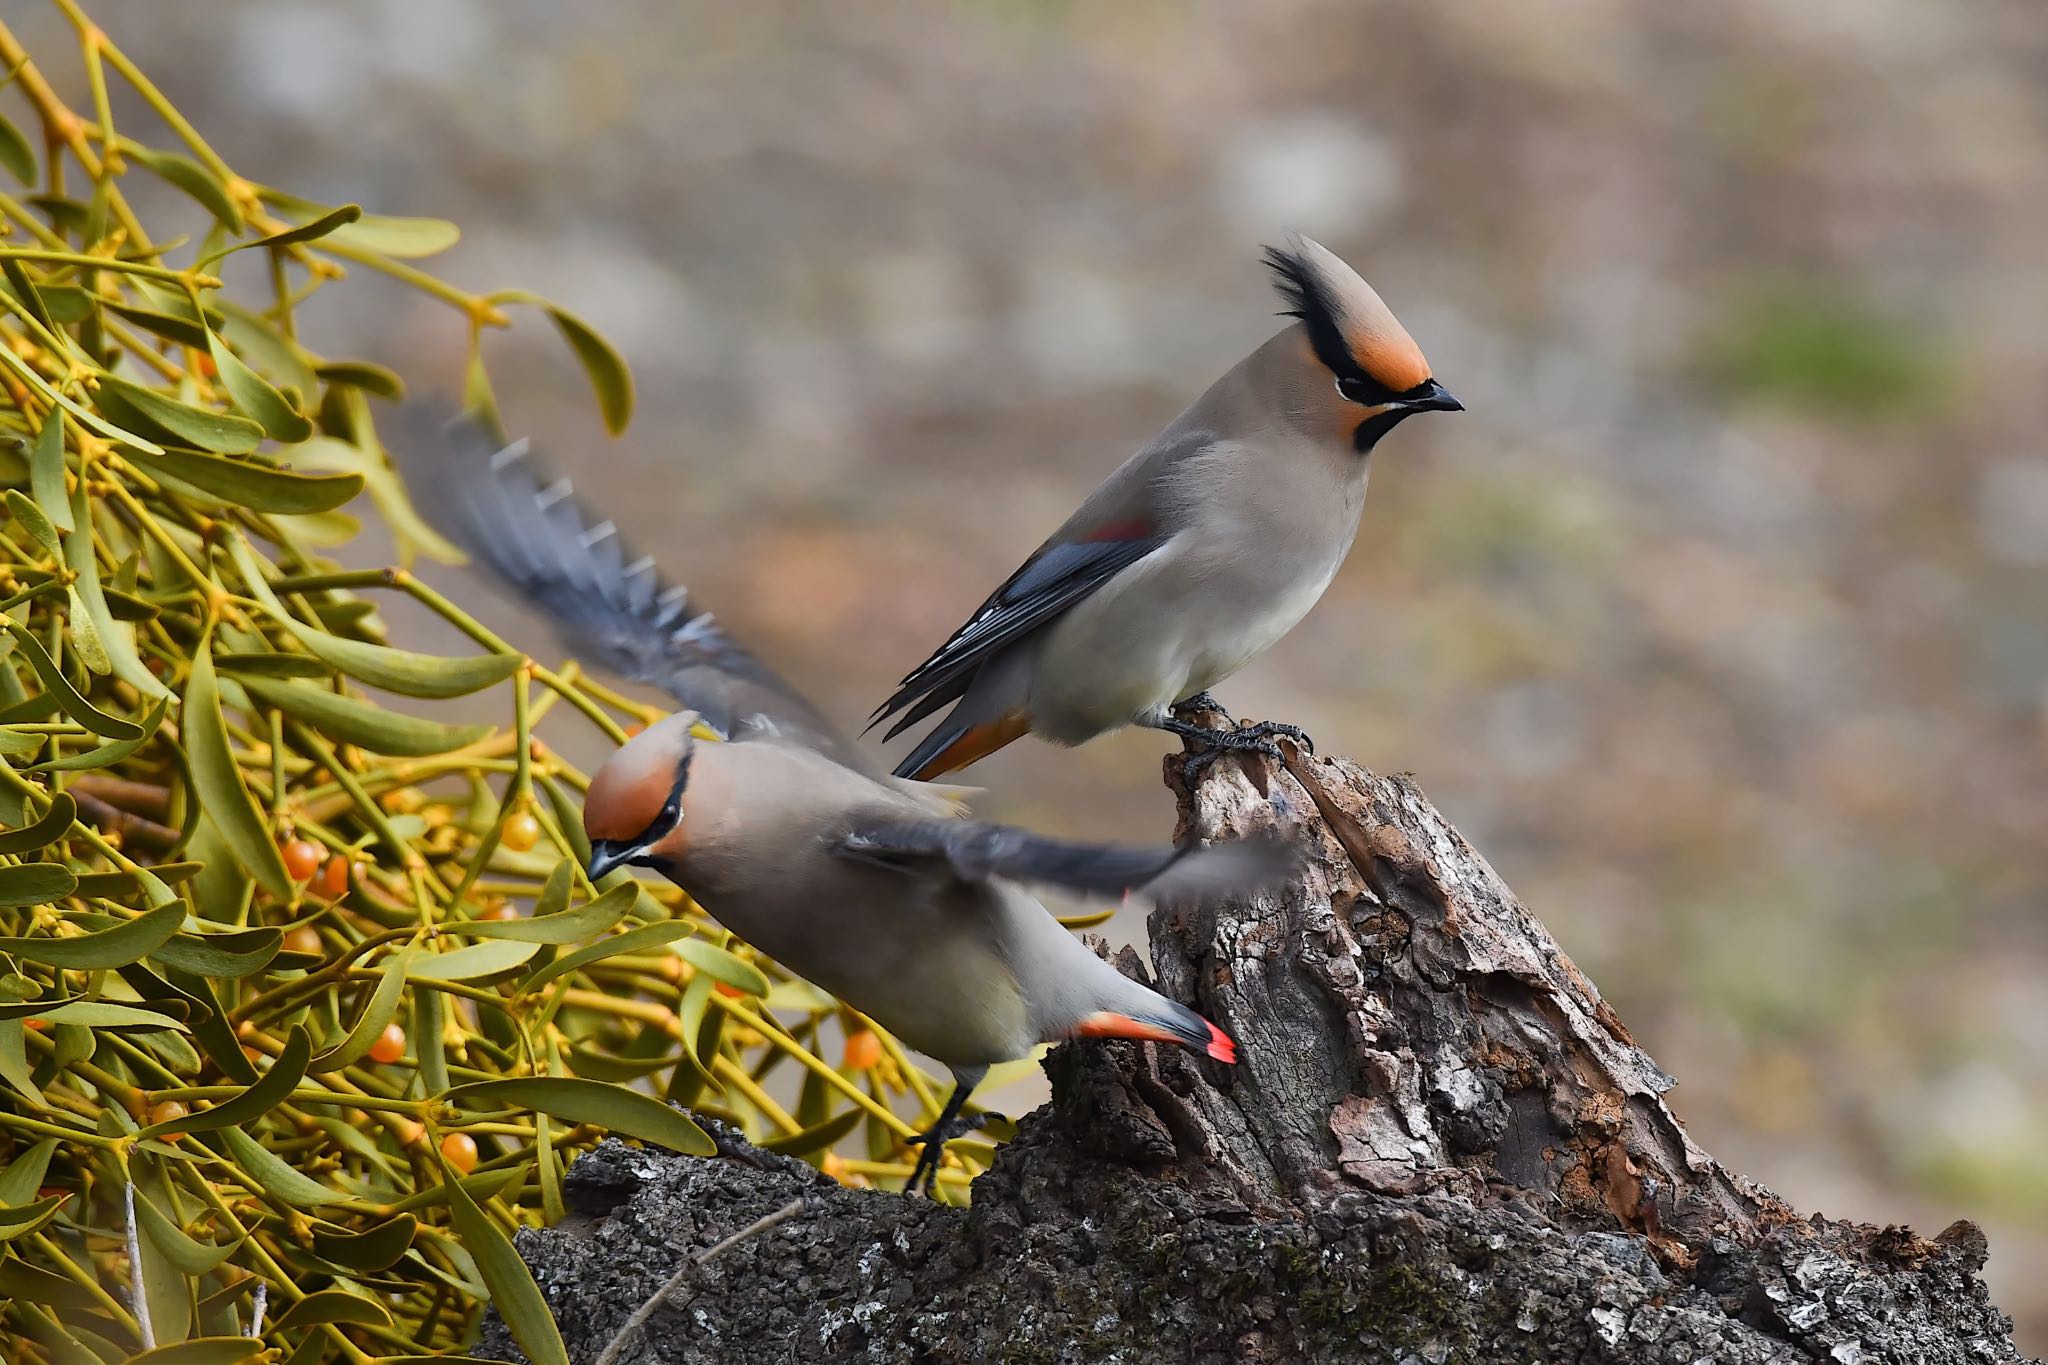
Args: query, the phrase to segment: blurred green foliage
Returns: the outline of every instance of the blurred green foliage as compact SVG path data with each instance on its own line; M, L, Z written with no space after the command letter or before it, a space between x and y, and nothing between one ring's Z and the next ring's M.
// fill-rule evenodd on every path
M1949 391L1949 379L1939 346L1919 328L1848 296L1808 285L1748 290L1704 350L1703 368L1713 381L1733 392L1799 408L1818 407L1840 415L1861 415L1874 419L1935 410Z

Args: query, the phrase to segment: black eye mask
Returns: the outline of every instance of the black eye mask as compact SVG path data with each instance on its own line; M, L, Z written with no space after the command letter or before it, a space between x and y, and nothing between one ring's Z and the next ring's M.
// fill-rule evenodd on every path
M627 840L593 840L591 847L590 869L594 877L620 866L654 866L656 861L647 855L647 850L676 828L683 815L683 795L688 783L689 769L694 750L687 751L678 766L675 780L667 799L655 818L639 835Z
M645 830L632 843L643 848L656 842L675 829L683 815L683 795L687 786L694 748L686 750L678 766L675 780L664 806Z

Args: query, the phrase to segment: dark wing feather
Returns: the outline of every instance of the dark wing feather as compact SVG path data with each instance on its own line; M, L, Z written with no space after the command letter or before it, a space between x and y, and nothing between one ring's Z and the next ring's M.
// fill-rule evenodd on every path
M861 771L873 771L856 747L802 696L717 625L708 611L694 610L686 589L666 583L651 558L631 554L611 521L597 518L575 498L569 480L554 478L523 441L501 444L468 418L439 426L419 420L409 456L409 485L429 516L499 578L518 599L547 612L571 650L627 678L661 687L729 740L774 734L806 745Z
M871 725L908 706L912 709L885 733L889 739L964 693L978 670L1005 647L1050 621L1110 578L1166 543L1163 535L1052 544L1038 553L1007 580L933 655L903 679L895 693L875 711Z
M1050 885L1086 895L1114 897L1138 890L1162 899L1215 899L1285 883L1299 864L1297 855L1275 839L1252 839L1208 846L1136 847L1061 841L1003 825L955 820L910 820L882 817L861 822L839 837L832 850L841 857L906 870L941 867L959 881L978 882L998 877Z

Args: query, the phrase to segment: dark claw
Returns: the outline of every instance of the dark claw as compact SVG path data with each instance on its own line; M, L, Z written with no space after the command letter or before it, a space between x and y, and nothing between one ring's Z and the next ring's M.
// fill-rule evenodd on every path
M1239 735L1263 738L1276 735L1292 739L1312 754L1316 752L1316 747L1310 736L1298 726L1274 721L1263 721L1237 731Z
M1297 739L1305 738L1297 728L1274 722L1266 722L1241 728L1222 729L1205 727L1169 718L1157 727L1186 739L1198 742L1213 750L1256 751L1278 759L1280 752L1266 736L1273 734L1284 734Z
M920 1193L929 1198L934 1198L938 1168L943 1151L943 1139L934 1141L928 1133L905 1139L906 1145L919 1148L919 1155L904 1189L906 1194Z
M1215 729L1172 718L1159 723L1159 728L1206 747L1186 757L1182 769L1183 781L1190 784L1224 751L1257 753L1277 761L1284 761L1284 755L1268 736L1286 736L1313 752L1313 743L1300 728L1289 724L1269 721L1232 729Z
M974 1115L956 1115L946 1119L925 1132L905 1139L905 1144L919 1149L919 1155L904 1192L921 1192L926 1198L935 1198L937 1176L943 1157L945 1143L966 1133L976 1131L989 1122L1007 1122L1006 1116L990 1111Z
M935 1198L938 1161L934 1154L942 1150L941 1145L922 1145L922 1139L909 1140L910 1142L921 1147L918 1159L904 1189L905 1194L918 1193L927 1198Z

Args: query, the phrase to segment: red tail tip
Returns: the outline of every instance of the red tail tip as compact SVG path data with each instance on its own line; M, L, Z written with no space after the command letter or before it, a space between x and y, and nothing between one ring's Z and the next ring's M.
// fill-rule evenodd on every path
M1231 1064L1237 1061L1237 1049L1232 1039L1214 1024L1182 1009L1172 1023L1146 1021L1110 1011L1099 1011L1082 1018L1074 1028L1073 1036L1136 1039L1173 1043L1202 1051L1211 1058ZM1191 1021L1201 1023L1207 1030L1207 1042L1198 1042L1192 1030Z
M1213 1023L1208 1023L1210 1037L1206 1050L1208 1056L1216 1060L1229 1064L1235 1064L1237 1060L1237 1048L1231 1037Z

